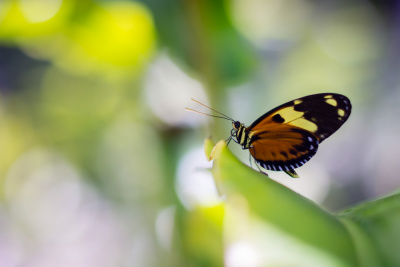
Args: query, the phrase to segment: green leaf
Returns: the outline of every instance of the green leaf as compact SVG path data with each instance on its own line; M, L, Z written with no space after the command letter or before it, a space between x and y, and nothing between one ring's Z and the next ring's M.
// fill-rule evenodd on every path
M192 210L188 211L181 211L179 227L180 233L182 237L181 242L181 248L186 256L188 261L181 266L189 266L187 262L190 262L190 266L219 266L223 266L223 240L222 236L223 230L224 204L220 204L212 207L196 207Z
M344 211L339 214L342 219L345 220L351 221L371 238L378 252L381 256L383 263L379 266L399 266L400 260L400 254L398 253L400 245L400 196L399 192L394 194L377 200L371 201Z
M316 204L263 174L254 170L240 162L227 148L225 141L219 141L212 151L210 157L214 160L213 175L220 192L226 195L226 202L229 207L231 200L240 198L245 200L251 216L276 229L284 236L289 237L297 242L302 249L306 248L313 252L302 256L305 262L311 258L320 261L321 255L326 264L320 266L380 266L379 261L374 248L367 234L355 224L349 220L340 219L324 210ZM298 266L307 266L299 262Z
M210 159L213 148L214 148L214 144L210 138L206 138L208 139L205 139L204 146L204 150L207 160L209 161L212 159Z

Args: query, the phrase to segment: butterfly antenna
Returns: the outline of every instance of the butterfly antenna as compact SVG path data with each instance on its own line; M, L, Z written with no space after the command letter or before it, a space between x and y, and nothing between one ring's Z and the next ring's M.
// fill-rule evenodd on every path
M197 113L213 117L220 118L228 120L232 120L226 117L218 116L205 113L194 110L189 108L185 108L186 110Z
M228 116L208 106L192 98L191 99L191 100L201 105L206 107L211 110L219 114L224 116L226 120L227 119L232 121L236 121L234 120ZM215 117L222 118L224 117L215 116L199 112L197 113L200 113L206 115L212 116ZM186 108L188 110L196 112L198 112L194 110Z

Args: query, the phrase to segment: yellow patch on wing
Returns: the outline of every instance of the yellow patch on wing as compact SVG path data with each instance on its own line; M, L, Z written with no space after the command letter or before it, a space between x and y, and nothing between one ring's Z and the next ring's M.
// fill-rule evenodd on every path
M325 102L335 107L337 106L337 101L335 99L331 98L329 100L328 98Z
M287 124L301 128L314 133L318 130L318 125L310 121L303 118L301 118L296 120L295 120Z
M302 103L303 101L298 99L294 101L294 105L297 105Z
M297 119L303 116L304 114L304 112L295 111L293 106L291 106L282 109L271 115L271 117L277 114L278 114L283 118L285 122L289 122L293 120Z
M338 115L340 116L344 116L345 115L345 111L342 109L338 109Z

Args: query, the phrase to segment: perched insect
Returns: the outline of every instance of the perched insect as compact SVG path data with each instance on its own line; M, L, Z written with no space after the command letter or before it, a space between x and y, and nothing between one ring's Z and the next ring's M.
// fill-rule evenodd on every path
M351 112L351 104L348 98L342 95L333 93L321 93L307 96L288 102L277 107L266 113L256 120L247 128L241 123L193 99L192 100L214 111L223 116L216 116L200 112L187 108L188 110L210 116L221 118L232 121L233 128L231 131L231 135L228 139L228 145L231 139L242 146L242 149L249 149L251 155L259 165L268 170L279 171L283 171L294 178L299 177L294 169L303 165L307 162L316 154L319 144L340 128L347 120Z

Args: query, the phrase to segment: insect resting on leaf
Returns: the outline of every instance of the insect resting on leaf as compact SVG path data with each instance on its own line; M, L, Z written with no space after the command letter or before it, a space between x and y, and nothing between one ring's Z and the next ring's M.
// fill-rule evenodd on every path
M268 170L279 171L283 171L294 178L299 177L294 169L300 167L310 160L317 152L319 144L340 128L346 121L350 115L351 111L351 104L349 99L343 95L332 93L321 93L307 96L290 101L275 108L261 116L248 127L241 123L193 99L192 100L223 116L216 116L196 111L192 109L186 108L187 110L214 117L221 118L232 121L233 127L231 131L231 135L227 141L228 145L231 139L241 145L243 149L249 149L251 155L259 165Z

